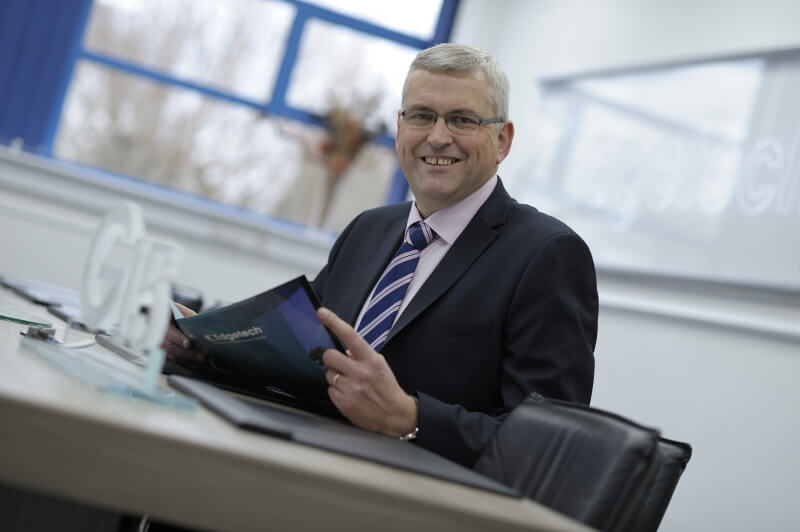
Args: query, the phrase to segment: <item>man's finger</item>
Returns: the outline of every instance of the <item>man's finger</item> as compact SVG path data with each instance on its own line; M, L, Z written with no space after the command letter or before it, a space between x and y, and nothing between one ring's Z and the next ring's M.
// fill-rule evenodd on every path
M316 312L323 324L327 326L341 341L348 351L348 354L355 360L362 359L370 354L372 350L369 345L357 332L354 328L331 311L321 306Z
M189 317L197 314L196 313L195 311L179 303L173 301L173 303L183 315L185 317Z
M173 344L180 346L184 349L188 349L191 345L191 341L178 329L174 327L170 326L167 330L165 337L166 341Z
M201 364L205 363L205 356L201 351L190 349L185 349L175 344L171 344L167 342L163 342L161 346L165 353L168 360L180 363L197 363Z
M357 363L337 350L333 349L327 349L322 356L322 361L326 368L335 372L348 373L353 373L357 365Z

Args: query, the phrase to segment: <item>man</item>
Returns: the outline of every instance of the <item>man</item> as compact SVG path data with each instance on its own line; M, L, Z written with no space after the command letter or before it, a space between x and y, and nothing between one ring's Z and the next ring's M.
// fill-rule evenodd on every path
M331 400L348 419L358 426L397 437L416 434L416 443L471 467L507 413L533 390L550 397L588 403L591 395L598 310L595 272L590 253L583 241L564 224L510 198L496 175L498 164L509 154L515 130L508 116L508 81L500 66L489 55L465 46L444 44L422 51L411 65L403 90L403 110L398 113L396 149L415 202L381 207L361 214L345 229L333 247L327 264L312 283L326 308L318 315L342 341L351 356L330 350L323 355ZM422 219L436 235L420 254L419 261L389 334L378 355L349 324L359 325L374 289L409 226Z
M465 46L444 43L420 52L410 67L404 86L402 109L398 114L396 149L415 201L368 210L354 219L335 242L326 265L312 283L324 306L318 317L340 338L348 354L329 349L323 356L331 401L355 425L394 437L416 440L417 444L467 466L473 465L507 413L533 391L548 397L588 403L592 390L598 306L594 265L586 244L565 224L509 197L495 172L513 144L514 126L508 118L508 81L500 65L487 54Z

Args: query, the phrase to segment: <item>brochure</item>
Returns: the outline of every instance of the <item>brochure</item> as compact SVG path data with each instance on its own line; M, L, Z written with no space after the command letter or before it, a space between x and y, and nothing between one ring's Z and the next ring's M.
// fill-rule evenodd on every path
M189 317L175 316L177 325L207 357L208 367L202 372L204 377L230 387L264 391L268 395L279 393L300 398L327 400L327 388L321 356L327 348L342 348L317 317L316 310L321 304L304 275L248 299Z

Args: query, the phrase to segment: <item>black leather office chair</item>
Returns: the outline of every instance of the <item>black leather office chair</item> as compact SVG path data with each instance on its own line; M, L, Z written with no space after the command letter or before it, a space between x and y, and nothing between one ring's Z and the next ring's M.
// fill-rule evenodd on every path
M475 466L475 470L519 490L524 495L592 527L606 531L620 531L639 514L640 503L655 471L659 433L615 414L583 405L546 399L536 393L511 412Z
M625 532L641 532L656 531L662 519L679 480L692 454L692 449L689 444L664 438L660 438L657 445L656 470L645 491L645 495L638 508L631 517L629 523L625 528Z

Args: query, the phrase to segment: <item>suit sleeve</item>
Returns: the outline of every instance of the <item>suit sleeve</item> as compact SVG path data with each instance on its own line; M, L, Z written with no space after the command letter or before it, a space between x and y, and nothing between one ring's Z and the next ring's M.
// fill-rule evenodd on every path
M576 233L566 232L554 235L533 253L516 284L515 292L503 321L503 359L500 389L502 407L491 413L467 411L463 406L444 403L427 394L418 393L418 444L469 467L474 464L508 413L532 392L537 392L547 397L576 402L588 403L591 396L594 372L593 352L597 333L598 302L595 270L589 249Z

